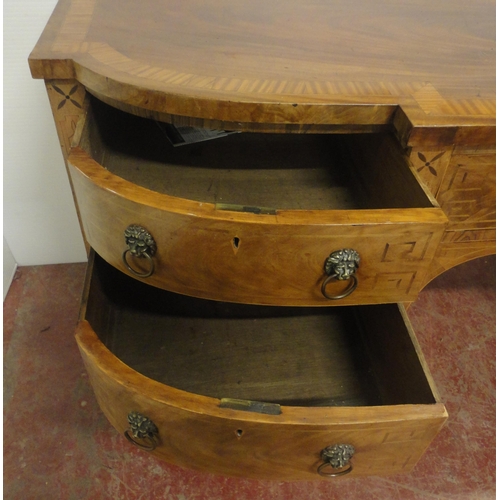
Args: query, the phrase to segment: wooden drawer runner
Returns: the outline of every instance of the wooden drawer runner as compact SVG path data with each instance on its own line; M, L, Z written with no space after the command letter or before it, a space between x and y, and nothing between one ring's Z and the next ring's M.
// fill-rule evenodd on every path
M196 469L243 477L308 480L322 477L316 472L323 463L320 454L325 447L340 444L353 446L354 453L347 468L353 467L349 475L379 475L411 470L446 420L446 410L439 400L416 340L402 308L395 304L340 308L306 308L257 306L215 302L183 296L148 286L122 274L98 256L92 254L77 340L99 403L106 416L120 433L129 432L128 415L135 411L150 419L157 427L155 455L169 462ZM149 444L136 437L138 444Z
M124 231L131 223L145 228L155 240L154 273L146 278L137 278L155 286L191 296L234 302L280 305L343 305L365 303L407 302L415 299L442 236L447 219L415 177L399 145L390 134L319 135L297 134L236 134L216 140L175 148L169 144L159 123L124 113L92 99L86 118L80 125L70 157L71 174L87 241L107 262L131 275L121 257L126 249ZM329 300L322 294L321 287L326 278L325 261L332 252L346 248L356 250L360 257L357 290L341 300ZM129 265L143 274L153 265L149 260L129 256ZM341 295L348 286L345 281L332 281L326 290L331 297Z

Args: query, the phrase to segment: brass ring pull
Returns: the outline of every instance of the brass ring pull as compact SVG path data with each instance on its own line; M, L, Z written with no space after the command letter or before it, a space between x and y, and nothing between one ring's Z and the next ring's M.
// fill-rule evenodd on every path
M332 467L330 463L325 463L319 466L317 470L319 475L326 477L336 477L340 476L345 475L351 472L353 468L351 463L349 461L347 468L346 468L342 470L336 471L337 470L332 468L333 472L327 473L329 472L325 472L322 470L328 467Z
M130 428L123 433L127 440L137 447L147 451L153 451L160 443L158 435L158 430L155 424L149 419L143 415L137 412L130 412L127 418L130 426ZM143 443L135 439L137 439L145 442Z
M329 257L326 259L324 268L327 276L322 284L321 291L325 298L332 300L337 300L342 299L354 292L358 284L356 273L360 263L360 257L357 251L350 249L342 249L331 253ZM327 293L326 288L328 284L333 280L337 280L341 281L350 280L350 284L345 291L337 295L331 295Z
M347 444L337 444L324 448L321 452L320 456L324 463L319 466L317 470L319 475L329 477L336 477L348 474L353 470L351 459L355 452L354 446ZM331 468L331 472L325 472L326 468Z
M126 249L122 255L122 259L124 263L128 270L138 277L146 278L152 275L155 269L154 262L151 256L146 252L141 255L141 257L146 257L149 261L149 270L143 273L137 271L130 266L128 262L126 257L127 253L131 252L131 249Z
M136 225L130 225L124 230L125 242L128 247L122 254L122 260L128 270L137 277L146 278L150 276L154 273L155 267L153 256L156 252L156 242L150 233L143 227ZM149 260L149 269L145 272L141 272L131 267L127 259L127 254L130 253L135 258L145 258Z
M330 295L326 292L326 287L329 282L333 280L339 279L334 275L328 276L324 281L322 285L321 290L325 298L331 300L335 300L342 299L346 297L352 293L357 288L358 282L357 277L353 274L350 278L351 283L348 288L342 293L334 296Z
M135 440L130 434L130 430L128 428L124 433L124 434L128 441L137 447L146 451L153 451L157 447L158 443L158 439L154 436L147 436L142 439L150 444L143 444Z

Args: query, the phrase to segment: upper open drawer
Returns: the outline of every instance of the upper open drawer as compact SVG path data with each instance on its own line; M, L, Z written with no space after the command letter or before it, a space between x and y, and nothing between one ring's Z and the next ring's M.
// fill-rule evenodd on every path
M447 219L417 180L401 147L390 133L333 135L297 134L235 134L215 140L173 148L165 134L165 124L124 113L91 98L88 111L76 134L76 141L69 159L73 181L86 237L92 247L112 265L153 285L187 295L237 302L291 305L321 305L409 301L415 298L442 235ZM138 258L139 248L149 249ZM337 250L350 250L331 257Z

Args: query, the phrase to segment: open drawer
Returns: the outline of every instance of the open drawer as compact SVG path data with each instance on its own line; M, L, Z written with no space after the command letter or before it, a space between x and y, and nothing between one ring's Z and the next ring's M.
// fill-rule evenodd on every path
M219 139L175 148L164 135L166 125L117 110L93 98L89 98L88 110L78 129L69 159L71 175L85 234L90 245L109 263L128 274L157 287L196 297L234 302L276 305L342 305L413 301L417 297L447 221L445 215L415 177L402 148L390 132L373 134L235 134Z
M341 475L377 475L408 471L414 466L446 420L447 414L437 395L424 360L403 309L395 304L357 307L313 308L259 306L216 302L179 295L146 285L119 272L98 256L92 254L77 340L100 406L114 427L139 446L149 449L160 458L185 467L244 477L286 479L310 479ZM328 448L332 457L321 453Z

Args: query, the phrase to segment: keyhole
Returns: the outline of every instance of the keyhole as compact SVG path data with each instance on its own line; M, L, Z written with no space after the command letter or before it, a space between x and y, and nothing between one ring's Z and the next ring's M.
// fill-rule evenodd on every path
M233 249L235 253L238 251L240 244L240 238L236 237L234 237L232 241L232 243Z
M241 429L237 429L235 432L236 436L239 438L241 438L243 434L243 430Z

